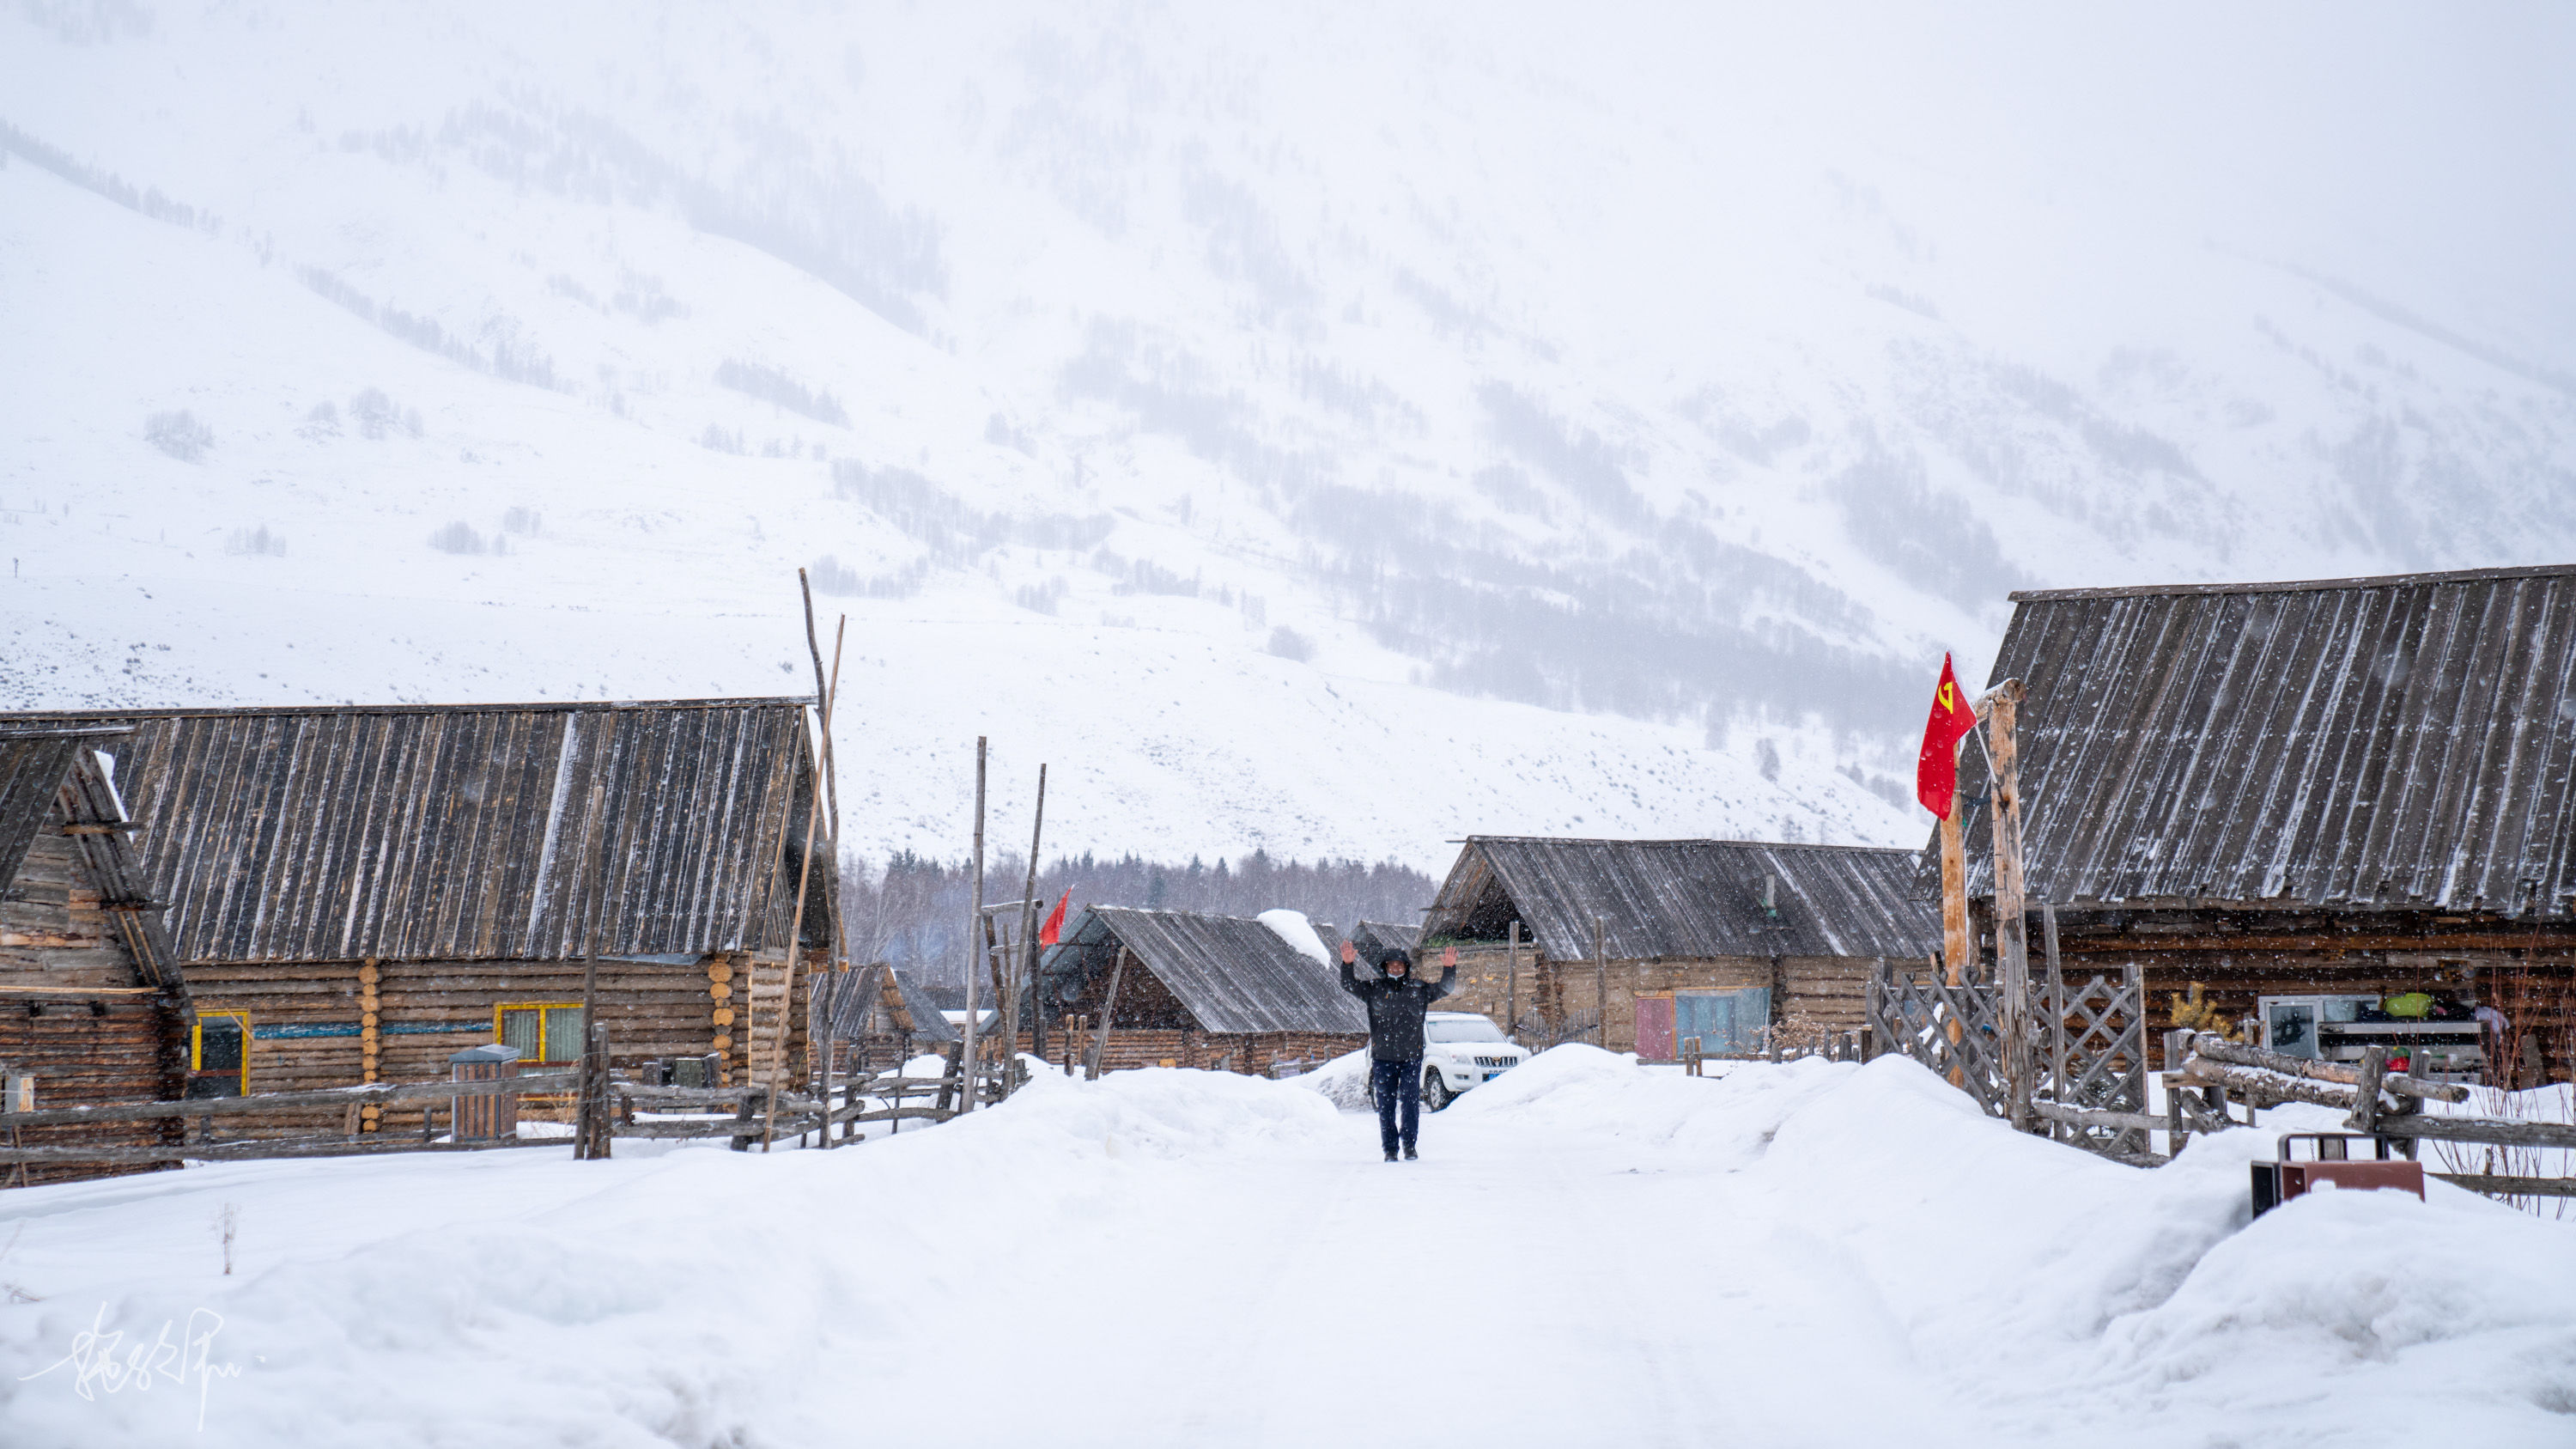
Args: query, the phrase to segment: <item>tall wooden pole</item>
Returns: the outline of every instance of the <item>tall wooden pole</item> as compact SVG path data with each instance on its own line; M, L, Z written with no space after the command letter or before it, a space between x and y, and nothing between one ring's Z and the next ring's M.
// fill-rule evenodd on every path
M1042 836L1047 767L1043 762L1039 770L1031 845L1022 904L1021 926L1018 938L1023 962L1015 963L1010 978L1012 985L1009 1031L1016 1049L1020 981L1025 977L1028 984L1031 1025L1031 1054L1044 1061L1045 1049L1043 1021L1044 1005L1037 976L1039 953L1036 936L1039 917L1036 890Z
M1942 876L1943 964L1945 984L1955 989L1966 985L1966 968L1973 949L1966 897L1963 822L1966 805L1965 792L1955 783L1955 770L1950 812L1940 823L1939 835ZM1954 1087L1965 1087L1959 1048L1964 1036L1962 1023L1955 1008L1950 1013L1944 1030L1951 1045L1949 1080Z
M605 1138L606 1063L593 1061L599 1053L596 995L600 932L608 874L596 855L604 827L604 786L595 783L589 792L587 829L591 847L588 865L594 882L584 939L584 970L582 1052L576 1115L575 1159L584 1160L607 1156Z
M806 826L794 912L791 920L782 993L777 1010L776 1026L777 1038L770 1056L762 1134L762 1152L768 1152L774 1135L777 1102L786 1072L796 972L798 966L816 836L825 801L809 789ZM809 786L814 782L810 774L806 782Z
M2016 1130L2030 1131L2033 1076L2026 921L2017 766L2016 714L2023 691L2019 680L2008 680L1991 692L1988 730L1994 777L1992 788L1994 923L2001 1004L1999 1019L2010 1114Z
M1603 918L1596 916L1594 920L1594 959L1596 983L1596 1025L1595 1044L1608 1050L1605 924Z
M1520 924L1516 918L1510 922L1507 964L1507 1012L1506 1035L1516 1042L1519 1017L1517 1010L1517 981L1520 933Z
M966 1015L962 1043L962 1062L964 1098L959 1111L971 1113L976 1103L976 1074L978 1062L978 1032L979 986L988 954L983 937L984 832L986 797L987 738L979 735L976 748L976 776L973 839L972 905L966 936Z

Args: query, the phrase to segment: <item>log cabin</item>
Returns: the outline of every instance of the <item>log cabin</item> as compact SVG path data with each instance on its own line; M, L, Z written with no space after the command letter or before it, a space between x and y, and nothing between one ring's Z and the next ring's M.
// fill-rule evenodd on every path
M1420 927L1421 954L1454 945L1460 952L1458 988L1442 1008L1486 1013L1531 1047L1576 1039L1666 1062L1691 1037L1712 1054L1755 1051L1764 1027L1787 1024L1811 1032L1849 1032L1863 1026L1868 976L1882 960L1922 960L1937 944L1937 913L1915 896L1913 852L1859 847L1708 840L1612 840L1479 836L1467 840Z
M185 981L171 959L158 915L135 863L111 754L129 731L113 726L0 726L0 1077L19 1088L15 1100L0 1098L0 1109L45 1109L174 1099L185 1086L190 1015ZM177 1141L178 1123L163 1121L10 1128L10 1146L158 1146ZM0 1171L0 1185L21 1185L148 1170L145 1166L22 1164Z
M192 998L187 1092L229 1095L445 1078L451 1052L495 1041L517 1048L528 1070L574 1061L584 1038L585 979L595 960L597 1010L619 1068L646 1058L720 1053L729 1080L768 1066L782 1028L790 1073L804 1070L808 971L798 971L792 1001L780 997L802 884L801 957L810 964L831 960L837 879L818 832L810 877L804 866L815 778L805 702L794 698L625 703L196 709L0 716L0 728L119 727L117 778L137 824L133 857ZM415 1130L421 1108L366 1109L356 1131ZM245 1136L343 1124L251 1115ZM523 1114L544 1117L555 1104L531 1098Z
M2525 1088L2571 1075L2571 970L2576 948L2576 566L2553 566L2285 583L2021 591L1992 679L2024 682L2016 732L2033 979L2044 970L2044 902L2053 907L2066 979L2141 967L2151 1025L2162 1029L2173 997L2193 995L2276 1051L2350 1059L2372 1043L2411 1053L2414 1073ZM1962 756L1968 900L1981 954L1993 945L1993 877L1987 765L1972 743ZM1927 890L1939 879L1937 834L1922 859Z
M1049 1010L1051 1055L1088 1050L1090 1036L1067 1025L1096 1032L1105 1014L1111 1024L1101 1070L1159 1066L1220 1069L1252 1076L1304 1070L1366 1045L1368 1029L1364 1010L1338 986L1337 967L1302 954L1259 920L1184 912L1092 906L1084 908L1041 959L1041 1009ZM1340 940L1331 927L1317 922L1315 931L1328 950ZM1020 1048L1031 1048L1030 1032L1021 1030Z

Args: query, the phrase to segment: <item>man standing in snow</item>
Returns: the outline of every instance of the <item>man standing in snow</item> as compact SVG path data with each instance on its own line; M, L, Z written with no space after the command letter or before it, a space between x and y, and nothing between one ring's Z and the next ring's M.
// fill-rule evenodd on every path
M1410 956L1400 948L1388 947L1372 961L1372 978L1363 981L1356 972L1357 949L1346 939L1340 949L1342 989L1361 1000L1369 1016L1371 1040L1372 1094L1378 1110L1385 1160L1397 1162L1399 1147L1405 1160L1415 1160L1419 1117L1425 1017L1430 1004L1450 993L1458 957L1454 946L1443 949L1441 978L1435 985L1412 978Z

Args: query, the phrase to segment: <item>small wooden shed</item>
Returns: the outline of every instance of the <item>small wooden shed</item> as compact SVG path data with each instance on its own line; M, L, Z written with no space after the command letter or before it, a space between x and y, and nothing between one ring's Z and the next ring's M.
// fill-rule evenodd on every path
M132 829L116 790L113 752L128 732L115 726L0 725L0 1078L22 1082L36 1110L171 1099L182 1090L186 1074L188 998L128 839ZM128 1123L11 1128L13 1146L156 1146L176 1141L176 1123ZM0 1169L0 1185L107 1175L146 1168L47 1164Z
M1481 836L1468 838L1420 928L1421 955L1454 944L1461 954L1457 990L1443 1007L1488 1014L1532 1046L1579 1039L1653 1060L1671 1060L1680 1041L1697 1036L1709 1052L1753 1050L1763 1026L1794 1021L1821 1031L1853 1031L1863 1025L1868 977L1884 959L1921 960L1937 946L1937 912L1914 895L1914 854L1906 850L1719 840L1612 840ZM1516 924L1520 940L1516 971L1510 944Z
M2163 1028L2171 996L2198 987L2224 1020L2250 1019L2277 1050L2352 1056L2369 1043L2415 1050L2417 1074L2476 1076L2519 1087L2568 1078L2576 1067L2576 782L2576 565L2298 582L2021 592L1992 677L2024 681L2017 733L2034 978L2042 969L2043 903L2053 903L2067 978L2141 967L2153 1026ZM1969 901L1980 944L1991 949L1993 886L1985 764L1973 746L1963 756ZM2386 1012L2390 997L2447 1003L2448 1022ZM1938 882L1937 836L1922 858L1924 880Z
M792 1000L779 1001L815 778L806 704L795 698L607 703L210 709L0 716L0 729L119 727L117 782L139 827L132 852L143 890L163 905L167 942L193 996L187 1090L219 1096L446 1077L451 1053L493 1040L518 1048L527 1070L574 1061L582 1047L585 967L597 960L597 1000L615 1062L721 1052L738 1075L765 1061L783 1020L792 1072L804 1069L806 971ZM829 963L837 879L819 848L807 886L802 949L807 963ZM419 1124L417 1109L366 1112L361 1131ZM242 1124L254 1132L310 1124L291 1118Z
M1086 1024L1095 1032L1106 1013L1111 1024L1102 1070L1154 1066L1210 1068L1260 1076L1313 1065L1366 1045L1366 1013L1339 985L1336 967L1301 954L1259 920L1193 913L1094 906L1085 908L1041 959L1042 1008L1050 1012L1049 1047L1082 1050L1087 1041L1066 1030L1067 1024ZM1314 927L1328 951L1340 939L1329 925ZM1030 1049L1029 1032L1021 1032L1021 1049Z

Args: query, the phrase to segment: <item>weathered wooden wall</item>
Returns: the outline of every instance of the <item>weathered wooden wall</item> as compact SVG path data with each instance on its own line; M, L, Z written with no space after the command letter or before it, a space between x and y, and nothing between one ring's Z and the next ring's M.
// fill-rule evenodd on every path
M2288 929L2248 931L2239 912L2157 912L2145 918L2069 915L2060 920L2064 975L2077 984L2096 972L2116 977L2125 963L2137 963L2145 979L2151 1028L2159 1032L2170 1024L2170 998L2197 983L2228 1020L2253 1015L2262 996L2336 993L2386 996L2421 990L2497 1007L2522 1025L2538 1061L2513 1063L2512 1086L2576 1079L2576 926L2464 919L2446 923L2419 922L2408 916L2325 929L2321 923L2291 922Z
M1855 1030L1863 1024L1866 986L1874 961L1833 957L1783 957L1776 968L1770 958L1721 958L1690 960L1613 960L1606 962L1607 1030L1600 1043L1615 1051L1635 1051L1635 998L1642 993L1772 988L1775 1018L1810 1021L1835 1031ZM1587 1020L1595 1009L1595 970L1591 960L1546 961L1525 941L1520 950L1516 994L1519 1013L1560 1013ZM1459 945L1459 967L1452 994L1435 1009L1477 1012L1504 1024L1512 985L1508 946L1482 942ZM1437 972L1437 948L1427 948L1428 970Z
M188 971L199 1011L243 1011L252 1019L248 1086L252 1093L309 1090L378 1081L411 1082L446 1078L451 1053L496 1040L495 1012L503 1004L578 1005L583 999L584 967L580 961L348 961L344 962L193 964ZM737 1081L748 1067L749 1033L741 1027L741 990L749 958L715 955L685 964L603 960L598 969L598 1021L608 1028L612 1069L625 1070L648 1058L723 1052ZM256 1131L331 1127L327 1112L298 1111L269 1122L265 1113L226 1118L226 1130L252 1136ZM807 976L800 972L790 1016L790 1068L802 1071L807 1047ZM361 1128L418 1132L425 1112L436 1112L444 1131L444 1105L391 1107ZM528 1098L521 1115L539 1120L568 1116L568 1103ZM374 1021L364 1011L373 968Z
M0 1063L35 1076L38 1108L159 1100L178 1095L184 1071L184 1027L168 997L143 987L110 914L104 911L58 808L47 816L0 900ZM176 1123L116 1123L19 1129L20 1145L153 1145L176 1140ZM29 1167L24 1180L30 1183L112 1175L151 1168L84 1165ZM19 1181L13 1169L0 1169L0 1186Z

